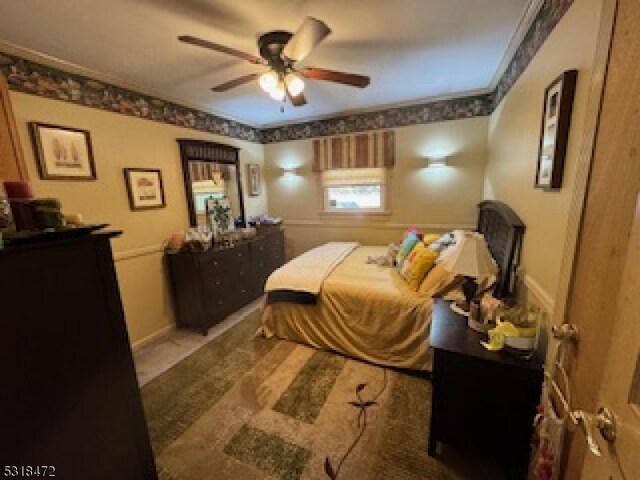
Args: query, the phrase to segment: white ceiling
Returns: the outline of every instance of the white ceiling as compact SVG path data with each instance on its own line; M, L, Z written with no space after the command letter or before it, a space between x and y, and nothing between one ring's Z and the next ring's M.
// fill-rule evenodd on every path
M72 0L0 0L0 40L117 78L124 85L259 126L271 125L330 115L488 89L531 0ZM223 54L181 43L175 38L182 34L193 35L257 55L256 39L262 33L276 29L294 31L307 14L323 20L334 32L297 66L311 66L369 75L372 84L364 90L315 80L306 80L307 105L295 108L287 104L281 113L279 103L272 100L253 82L225 93L213 93L210 87L239 76L267 69Z

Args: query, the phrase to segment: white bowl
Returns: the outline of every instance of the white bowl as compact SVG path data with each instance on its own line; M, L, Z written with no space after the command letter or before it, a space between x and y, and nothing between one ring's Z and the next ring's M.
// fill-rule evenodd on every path
M511 336L506 335L505 338L505 345L514 349L528 351L533 350L535 346L535 337Z

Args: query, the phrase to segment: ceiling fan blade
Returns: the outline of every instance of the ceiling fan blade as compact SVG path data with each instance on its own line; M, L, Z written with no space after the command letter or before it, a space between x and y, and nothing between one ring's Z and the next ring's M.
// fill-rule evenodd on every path
M212 88L213 92L224 92L239 86L257 79L261 74L259 73L254 73L239 77L233 80L223 83Z
M305 77L313 79L329 81L356 87L363 88L367 87L370 83L370 77L356 74L335 71L318 68L306 68L300 72Z
M289 91L288 88L286 91L287 95L293 106L298 107L307 104L307 102L306 98L302 92L300 93L296 96L292 96Z
M323 22L313 17L306 17L304 21L294 34L289 40L283 51L284 56L293 61L299 61L306 57L325 37L331 33L331 29Z
M241 59L257 64L261 64L265 63L263 59L259 57L228 47L195 37L187 35L182 35L177 38L182 42L201 47L234 56Z

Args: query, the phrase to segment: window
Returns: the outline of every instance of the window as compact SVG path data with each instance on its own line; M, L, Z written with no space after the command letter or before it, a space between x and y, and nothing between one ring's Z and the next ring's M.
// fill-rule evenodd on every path
M386 200L387 174L385 168L360 168L356 169L345 169L329 170L322 172L323 202L325 212L341 212L380 213L386 211Z

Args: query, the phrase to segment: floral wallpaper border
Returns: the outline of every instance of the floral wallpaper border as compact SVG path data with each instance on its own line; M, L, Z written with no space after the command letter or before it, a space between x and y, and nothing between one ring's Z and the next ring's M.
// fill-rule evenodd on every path
M12 90L68 102L99 109L207 132L258 143L260 142L260 129L222 117L164 100L47 66L6 53L0 52L0 72L4 74Z
M378 111L362 113L270 128L261 129L262 143L271 143L342 134L347 134L372 130L393 128L405 126L490 115L492 108L492 101L489 94L458 98Z
M545 41L570 7L574 2L574 0L545 0L528 31L515 53L507 68L501 77L492 95L492 110L499 105L501 101L520 77Z
M261 129L195 109L47 66L6 53L0 52L0 72L5 75L12 90L147 119L257 143L272 143L325 136L399 127L490 115L522 74L544 42L575 0L545 0L531 26L493 92L487 94L464 97L381 110L275 127Z

